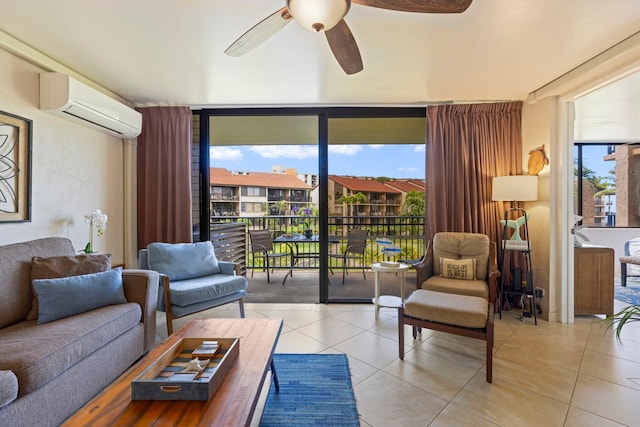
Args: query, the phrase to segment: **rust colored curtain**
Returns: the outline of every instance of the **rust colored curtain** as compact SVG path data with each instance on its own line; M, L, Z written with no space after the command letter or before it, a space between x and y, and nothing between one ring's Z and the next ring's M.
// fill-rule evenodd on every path
M150 107L138 109L142 115L142 134L138 137L137 160L137 236L138 248L144 248L151 242L187 243L192 241L191 209L191 177L192 114L189 107Z
M487 234L492 241L499 242L503 233L498 221L503 218L503 203L491 201L492 177L521 173L522 140L521 132L522 102L501 103L429 106L427 110L426 175L426 239L430 240L435 233L443 231L472 232Z

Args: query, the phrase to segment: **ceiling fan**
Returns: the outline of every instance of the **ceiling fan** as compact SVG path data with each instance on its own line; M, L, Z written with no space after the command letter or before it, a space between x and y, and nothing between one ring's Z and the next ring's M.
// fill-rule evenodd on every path
M347 74L353 74L363 70L363 65L360 53L354 37L343 18L348 13L351 3L380 8L406 12L427 13L463 13L470 5L473 0L287 0L286 5L251 28L235 41L225 50L225 54L232 56L242 56L272 36L287 25L290 21L295 20L306 29L317 32L324 32L330 47L337 61Z

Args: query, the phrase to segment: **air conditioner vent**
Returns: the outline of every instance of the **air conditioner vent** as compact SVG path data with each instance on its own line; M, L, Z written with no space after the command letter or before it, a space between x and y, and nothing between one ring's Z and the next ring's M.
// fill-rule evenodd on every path
M41 73L40 78L40 109L54 113L118 137L128 139L135 138L140 134L142 125L142 117L140 113L110 97L66 75L58 73Z

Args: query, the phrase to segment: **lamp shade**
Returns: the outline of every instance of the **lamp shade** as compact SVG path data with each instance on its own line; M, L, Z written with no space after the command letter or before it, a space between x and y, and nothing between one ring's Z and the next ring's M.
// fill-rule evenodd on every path
M287 7L290 13L301 26L309 30L318 32L329 30L339 23L349 10L351 1L349 0L287 0Z
M514 175L512 176L508 176L494 177L492 183L492 201L532 201L537 200L537 191L538 177L534 175Z

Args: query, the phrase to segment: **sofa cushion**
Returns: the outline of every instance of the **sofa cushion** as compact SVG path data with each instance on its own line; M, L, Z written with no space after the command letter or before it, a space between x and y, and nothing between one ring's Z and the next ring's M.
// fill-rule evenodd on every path
M465 280L472 280L476 279L476 258L454 259L439 257L441 276L451 278Z
M33 257L31 263L31 280L42 279L49 279L81 275L107 271L111 269L111 254L81 254L83 255L71 256L41 257ZM34 293L31 312L27 315L27 320L34 320L38 318L38 303Z
M13 372L8 370L2 370L0 373L0 408L10 403L16 399L18 394L18 382L17 378Z
M231 275L217 274L215 275L185 280L175 281L170 283L172 305L186 306L215 299L243 291L247 289L247 281L244 277Z
M404 310L406 315L421 319L430 320L436 322L469 328L485 328L488 316L488 301L482 298L477 297L442 293L422 290L415 290L407 299L404 304Z
M190 279L219 273L220 269L215 255L213 246L210 241L205 242L168 244L170 243L152 243L148 245L148 264L150 269L166 275L172 280L177 280Z
M141 309L138 303L128 303L103 307L86 313L39 325L34 321L25 321L0 329L0 370L12 370L18 379L20 396L35 390L48 382L98 349L106 345L126 332L138 326L141 319ZM87 372L87 381L91 380L90 372ZM101 369L98 365L94 369Z
M489 292L487 282L482 280L462 280L440 276L433 276L423 282L421 286L422 289L426 290L463 295L481 297L488 300L489 296Z
M37 296L39 308L38 325L85 312L108 305L126 303L122 281L122 268L98 273L53 279L40 279L32 281Z
M31 241L0 246L0 277L2 281L2 287L0 287L0 328L25 320L32 306L33 293L31 283L31 261L34 256L40 256L45 257L67 255L74 256L75 252L70 240L65 238L45 238Z

